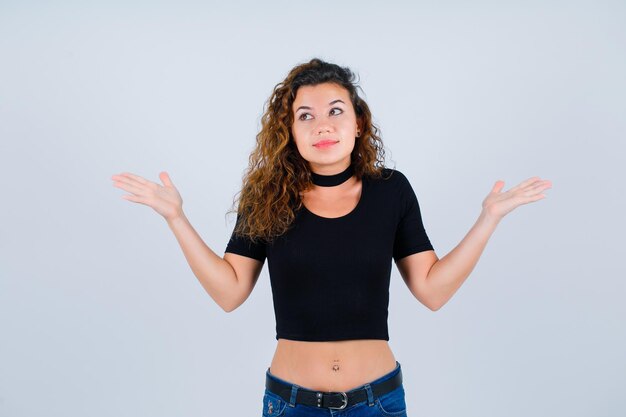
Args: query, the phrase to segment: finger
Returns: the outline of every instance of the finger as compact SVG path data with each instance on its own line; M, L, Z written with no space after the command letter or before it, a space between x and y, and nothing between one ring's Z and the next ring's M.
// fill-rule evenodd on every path
M131 174L127 173L123 173L123 174L111 176L112 180L125 184L132 185L137 187L141 187L150 186L151 182L148 181L141 177Z
M167 172L164 171L159 174L159 177L165 186L169 187L173 187L173 184Z
M112 185L114 186L128 192L138 195L138 194L142 194L144 189L141 185L137 185L119 180Z
M139 197L132 195L122 195L121 198L134 202L140 203L141 201L140 197Z
M151 188L159 187L159 184L149 181L140 176L125 172L119 175L112 176L113 180L121 183L131 185L137 187L136 189L145 189L145 187L153 187Z
M540 189L532 189L528 190L520 191L522 197L526 199L530 198L534 198L536 195L540 194L542 190Z
M534 196L529 198L528 201L529 202L533 202L546 198L546 195L544 194L538 194Z
M526 188L518 190L516 192L526 197L533 196L546 190L550 188L551 186L550 182L546 180L543 180L528 186Z
M524 192L524 193L521 197L521 198L523 202L522 204L526 204L532 202L542 199L546 197L546 193L545 195L542 191L544 190L533 190L535 191L530 191Z
M533 185L531 189L538 191L542 191L548 189L550 189L552 185L550 181L548 180L543 180Z
M501 180L497 180L491 190L492 193L499 193L500 191L504 186L505 182Z
M132 179L142 184L146 184L150 182L148 181L142 177L131 173L126 172L122 174L122 175Z
M521 189L522 189L531 184L532 184L540 179L540 177L536 176L529 178L511 189L510 191L515 191Z

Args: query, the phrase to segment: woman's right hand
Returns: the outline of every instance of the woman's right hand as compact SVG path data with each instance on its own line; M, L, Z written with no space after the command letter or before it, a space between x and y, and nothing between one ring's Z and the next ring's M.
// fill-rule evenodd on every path
M145 179L140 176L125 172L111 177L114 182L113 186L120 188L132 194L122 196L124 199L143 204L152 208L169 221L183 214L182 209L182 198L170 179L167 172L160 172L159 177L163 183L163 186Z

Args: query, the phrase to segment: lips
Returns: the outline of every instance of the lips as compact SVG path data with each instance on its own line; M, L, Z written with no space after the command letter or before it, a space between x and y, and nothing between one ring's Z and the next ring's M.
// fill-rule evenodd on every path
M336 144L334 143L338 143L338 141L334 140L322 140L317 142L312 146L321 147L330 146Z

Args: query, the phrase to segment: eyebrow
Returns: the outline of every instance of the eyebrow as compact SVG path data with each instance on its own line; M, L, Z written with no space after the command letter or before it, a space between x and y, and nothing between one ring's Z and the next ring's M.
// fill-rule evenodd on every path
M329 106L331 106L336 103L339 102L343 104L346 104L341 99L337 99L332 101L329 103ZM308 110L312 109L311 107L307 106L301 106L296 109L295 112L297 112L302 109L308 109Z

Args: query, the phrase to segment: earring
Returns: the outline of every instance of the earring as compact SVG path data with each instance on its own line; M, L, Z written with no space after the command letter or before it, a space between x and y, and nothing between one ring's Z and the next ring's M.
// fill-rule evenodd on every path
M356 135L356 137L359 137L360 135L360 130L357 130Z

